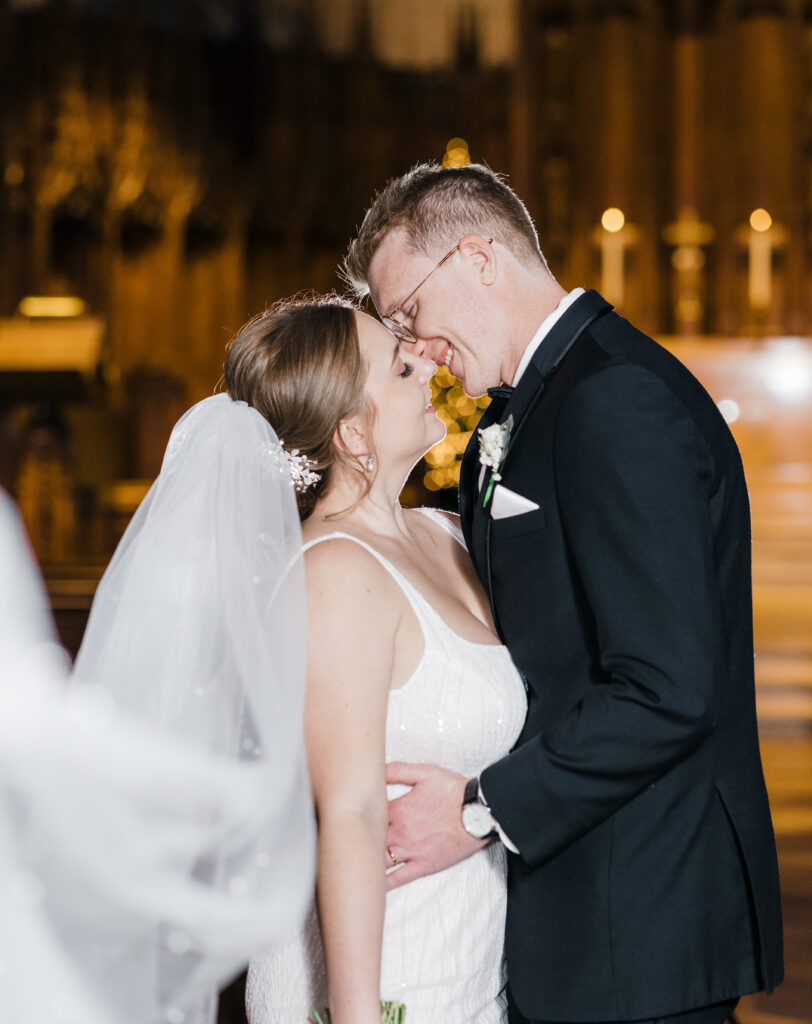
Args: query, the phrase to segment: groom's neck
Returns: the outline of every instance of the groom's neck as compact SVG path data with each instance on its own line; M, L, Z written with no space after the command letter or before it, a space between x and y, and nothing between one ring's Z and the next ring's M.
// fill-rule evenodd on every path
M507 323L507 335L506 356L502 368L502 380L512 383L524 353L543 321L555 310L567 292L543 267L529 269L523 268L525 272L519 275L508 301L508 308L514 310Z

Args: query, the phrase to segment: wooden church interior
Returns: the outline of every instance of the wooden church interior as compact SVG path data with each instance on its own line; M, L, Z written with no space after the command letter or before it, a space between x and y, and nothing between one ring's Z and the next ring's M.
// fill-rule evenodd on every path
M773 996L744 999L737 1014L741 1022L812 1021L812 3L798 0L377 0L0 0L0 484L17 500L43 571L64 644L76 652L97 581L126 523L158 472L170 427L189 405L211 393L221 374L225 343L242 322L274 299L304 289L339 289L336 267L370 197L387 179L421 160L482 161L505 173L534 216L548 261L562 285L596 287L629 319L675 352L704 383L728 421L744 456L752 502L758 709L783 874L788 980ZM433 390L450 432L410 481L403 500L453 507L460 455L483 407L442 371ZM222 1000L222 1024L241 1021L239 981Z

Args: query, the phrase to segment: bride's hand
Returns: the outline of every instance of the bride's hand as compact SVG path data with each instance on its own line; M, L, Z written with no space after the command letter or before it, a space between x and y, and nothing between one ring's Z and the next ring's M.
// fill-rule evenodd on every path
M387 767L387 784L405 784L412 787L409 792L389 802L389 821L387 833L387 866L392 867L395 861L398 867L388 873L387 885L390 890L415 879L444 869L462 860L481 849L488 842L475 839L464 830L461 819L462 802L467 779L458 773L432 765L392 762Z

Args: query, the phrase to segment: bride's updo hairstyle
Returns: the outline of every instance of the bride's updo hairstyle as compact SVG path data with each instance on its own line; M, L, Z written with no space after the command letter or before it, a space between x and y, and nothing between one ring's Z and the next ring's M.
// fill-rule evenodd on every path
M357 461L338 449L332 439L341 421L370 407L364 389L368 369L360 351L355 316L357 305L336 295L305 295L279 301L244 325L229 344L224 367L224 382L231 399L244 401L265 416L289 453L295 449L310 460L311 468L320 475L317 482L295 493L302 522L312 513L318 499L328 491L337 466L341 464L364 475ZM366 480L364 494L368 491L372 481Z

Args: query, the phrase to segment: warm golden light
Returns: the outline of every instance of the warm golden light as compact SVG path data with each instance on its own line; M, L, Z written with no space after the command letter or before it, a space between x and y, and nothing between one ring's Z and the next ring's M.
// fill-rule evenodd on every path
M23 166L16 162L11 162L5 167L4 178L5 182L8 186L13 187L21 184L24 179L25 174Z
M771 339L764 353L763 379L769 391L783 403L807 403L812 395L812 354L803 339L787 338Z
M768 212L762 208L758 208L751 213L749 220L751 226L755 231L764 232L769 230L772 225L772 218Z
M486 395L474 400L465 393L461 383L452 375L446 366L441 365L431 382L432 392L432 402L447 430L447 436L426 454L425 459L428 469L423 479L425 485L430 491L458 487L461 461L464 452L483 410L490 403Z
M20 301L18 311L21 315L31 318L56 318L77 317L83 315L86 309L86 303L76 296L27 296Z
M460 167L471 163L471 159L467 141L460 137L454 137L448 141L442 163L444 167Z
M723 417L728 424L736 422L740 416L740 406L734 399L724 398L717 403L717 405Z
M613 233L619 232L623 227L625 223L625 214L619 208L609 207L603 213L601 219L601 224L604 230Z

